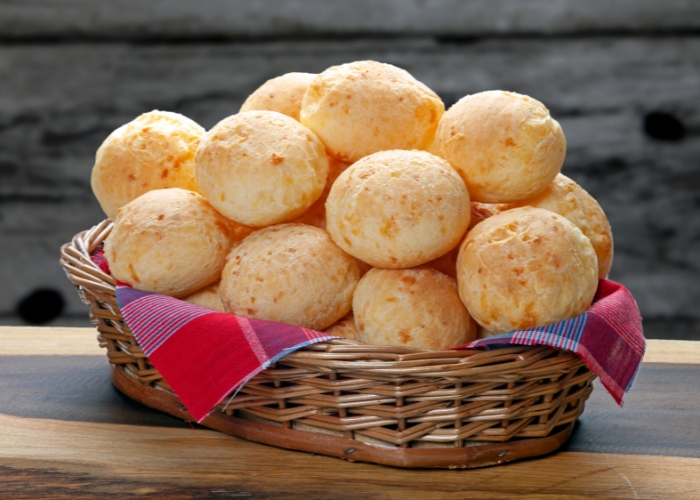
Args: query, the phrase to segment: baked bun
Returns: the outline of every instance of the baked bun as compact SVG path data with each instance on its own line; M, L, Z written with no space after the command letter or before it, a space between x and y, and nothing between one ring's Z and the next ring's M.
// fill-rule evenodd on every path
M352 163L375 152L394 149L426 149L432 142L437 125L444 112L444 106L437 94L415 79L407 72L392 65L369 61L360 61L332 67L319 74L310 84L303 99L301 113L301 122L317 134L332 156L343 161Z
M232 221L229 221L232 229L232 241L240 241L244 239L249 235L253 233L256 229L246 226L238 224Z
M566 151L566 140L558 122L551 117L546 107L537 100L515 93L499 91L488 91L464 97L445 113L439 125L431 151L449 162L460 174L466 183L473 201L488 203L516 202L536 195L552 182L561 169Z
M459 245L447 253L440 257L428 262L423 266L432 268L454 279L457 277L456 266L459 250Z
M352 311L325 330L323 332L333 335L360 342L359 333L355 324L354 316Z
M359 259L356 259L360 273L360 277L364 276L364 275L372 269L373 269L373 266Z
M114 221L117 215L117 210L146 192L153 190L177 187L197 192L197 187L194 177L194 157L201 137L205 134L205 130L195 122L177 113L158 111L151 111L120 127L109 135L98 149L91 179L92 190L106 215Z
M431 268L420 268L399 270L374 269L368 272L360 281L356 289L353 301L355 321L362 342L375 345L397 345L432 350L439 350L459 346L476 339L476 325L469 315L459 297L455 280Z
M247 111L224 119L202 138L196 157L196 179L201 192L219 212L239 224L257 228L292 220L302 215L321 195L328 173L328 162L323 145L313 133L294 119L273 111Z
M269 80L249 96L241 107L240 112L259 110L264 110L275 111L283 114L298 121L300 117L300 113L303 97L310 83L318 75L307 73L300 73L292 72Z
M491 333L501 333L545 325L569 319L582 313L590 306L598 285L598 268L596 255L590 241L576 226L560 215L540 208L524 207L505 211L482 222L469 232L461 246L457 264L458 279L460 296L475 320Z
M326 204L327 229L335 242L348 253L375 267L396 269L416 266L432 260L446 253L457 245L466 231L470 220L469 193L459 176L447 162L427 152L394 150L376 153L358 161L341 174L333 185Z
M533 198L506 206L507 209L523 206L529 206L546 209L561 215L574 224L590 239L598 259L598 276L601 280L607 277L611 267L613 258L613 241L611 227L602 209L595 199L574 181L560 173L551 184L541 193Z
M183 298L184 301L210 309L222 312L225 312L220 298L218 293L219 285L219 280Z
M509 208L507 204L488 204L471 201L471 215L469 229L470 230L480 222Z
M315 226L325 230L326 228L326 214L325 203L330 192L331 187L340 174L349 167L349 164L342 162L329 156L329 171L326 183L321 195L315 203L309 208L305 214L294 222Z
M274 226L257 231L238 244L229 255L222 276L219 292L226 311L237 315L286 323L322 331L351 311L352 295L359 278L359 271L355 259L343 252L323 230L302 224L291 223Z
M150 191L121 208L111 232L105 241L104 251L114 278L140 290L178 297L183 297L218 280L231 246L231 230L228 220L221 215L199 194L177 188Z

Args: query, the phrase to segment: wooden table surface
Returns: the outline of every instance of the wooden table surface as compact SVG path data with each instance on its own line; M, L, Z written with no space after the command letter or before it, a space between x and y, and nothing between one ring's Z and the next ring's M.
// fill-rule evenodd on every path
M206 499L233 498L511 498L544 499L611 498L700 499L700 405L696 389L700 376L700 342L650 341L640 376L623 410L618 408L598 384L566 449L545 457L489 468L465 470L409 470L345 461L251 443L188 424L129 401L110 385L107 359L96 343L92 329L0 327L0 499L45 498L55 499L122 498L132 495L144 498Z

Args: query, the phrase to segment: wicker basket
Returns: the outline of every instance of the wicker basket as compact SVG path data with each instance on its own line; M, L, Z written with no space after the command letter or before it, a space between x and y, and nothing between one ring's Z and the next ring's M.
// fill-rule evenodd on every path
M248 382L235 396L218 405L203 425L249 440L280 447L393 466L460 468L491 465L552 452L566 441L592 390L594 375L579 357L569 352L540 346L518 346L489 351L426 351L397 347L370 346L347 340L334 340L312 345L286 356ZM109 233L113 224L108 221L79 234L61 249L61 262L83 301L90 306L90 319L97 325L99 345L106 348L115 386L128 396L148 406L192 421L191 416L141 349L121 315L116 298L115 282L91 261L90 256Z

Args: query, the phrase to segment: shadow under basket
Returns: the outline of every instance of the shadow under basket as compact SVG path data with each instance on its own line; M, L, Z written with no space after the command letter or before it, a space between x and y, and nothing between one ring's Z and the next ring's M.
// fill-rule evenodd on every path
M565 443L591 392L595 376L576 354L543 346L515 346L492 350L427 351L400 347L372 346L340 339L310 345L284 357L245 384L233 398L226 398L205 420L202 425L249 441L347 459L401 467L466 468L493 465L552 452ZM99 346L107 348L113 384L125 395L149 407L192 422L190 414L146 356L123 319L116 298L115 280L94 265L90 256L111 231L112 222L107 221L79 234L61 248L61 262L83 301L90 306L91 321L97 325Z

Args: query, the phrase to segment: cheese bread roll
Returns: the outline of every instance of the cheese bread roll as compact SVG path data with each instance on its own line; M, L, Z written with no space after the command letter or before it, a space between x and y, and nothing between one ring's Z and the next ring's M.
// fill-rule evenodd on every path
M359 337L359 333L355 324L354 316L352 311L331 326L324 330L327 334L343 337L349 340L361 341Z
M607 277L611 267L613 258L613 239L610 225L601 207L594 198L574 181L560 173L546 189L535 197L522 202L506 205L506 209L522 206L529 206L546 209L563 216L573 223L590 239L598 259L598 276L601 280Z
M217 281L183 298L184 301L197 305L221 312L225 312L218 291L220 282Z
M469 230L473 229L474 226L490 217L499 213L509 208L507 204L488 204L471 201L471 216Z
M327 229L334 241L348 253L375 267L395 269L413 267L430 261L448 252L458 244L466 231L470 220L469 194L461 178L447 162L427 152L394 150L376 153L358 161L341 174L333 185L326 204Z
M415 268L403 270L372 269L360 281L356 289L353 301L353 309L360 340L365 343L376 345L398 345L430 350L439 350L460 346L476 339L476 323L471 318L459 297L455 280L431 268Z
M456 266L459 250L459 245L447 253L440 257L428 262L423 266L432 268L452 278L456 279L457 273Z
M590 306L598 285L598 266L596 254L590 241L576 226L560 215L540 208L524 207L506 211L486 219L469 232L460 248L457 264L457 276L461 298L476 321L491 333L501 333L545 325L569 319L582 313Z
M194 176L194 158L200 140L206 131L195 122L179 114L161 111L152 111L142 115L112 132L98 149L91 179L92 189L103 210L111 220L115 220L118 209L150 190L176 187L194 191L198 191Z
M104 251L114 278L140 290L178 297L186 296L218 280L232 243L232 230L229 221L221 215L199 194L177 188L149 191L120 209L112 230L105 242Z
M303 97L311 81L317 76L316 74L292 72L269 80L266 82L248 97L242 106L239 112L259 110L266 110L279 112L298 121L300 118L300 113Z
M196 179L201 192L219 212L237 223L254 228L258 228L293 220L303 214L321 195L328 175L328 160L323 145L313 133L294 119L273 111L247 111L224 119L203 137L196 155Z
M326 213L325 204L333 184L340 174L347 169L349 165L333 158L329 156L329 171L326 183L321 195L307 211L304 215L294 221L295 222L311 225L326 230Z
M464 97L445 113L439 125L431 151L449 162L461 175L468 187L472 200L485 203L500 203L521 201L536 195L552 182L561 169L566 151L566 141L561 128L556 120L552 119L547 108L537 100L520 94L500 91L488 91Z
M290 223L270 227L254 232L236 246L229 255L222 276L219 292L226 311L237 315L291 324L318 330L326 328L336 322L350 311L354 289L359 279L359 271L356 260L341 250L322 229L302 224Z
M302 123L314 131L326 146L330 155L342 161L352 163L370 154L390 149L426 149L432 142L437 125L444 112L444 104L435 93L404 70L391 65L370 61L360 61L332 67L319 74L310 84L303 99L300 118Z

